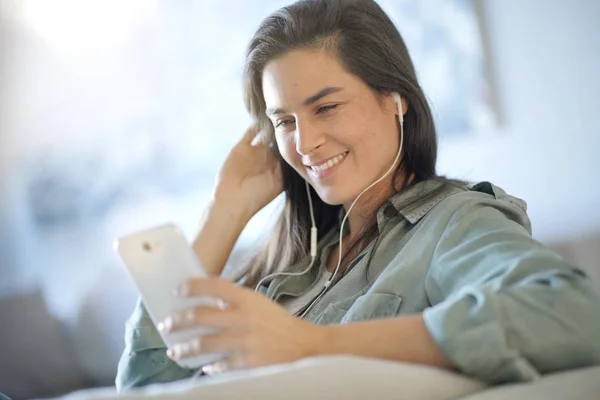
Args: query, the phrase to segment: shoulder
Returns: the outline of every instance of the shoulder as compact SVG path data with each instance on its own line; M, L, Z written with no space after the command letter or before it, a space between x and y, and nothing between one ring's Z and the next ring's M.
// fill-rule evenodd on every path
M524 200L508 194L501 188L488 181L475 183L460 186L436 205L425 218L430 223L436 223L440 225L452 225L462 221L475 218L495 220L499 217L511 220L524 228L531 235L531 223L527 213L527 205Z

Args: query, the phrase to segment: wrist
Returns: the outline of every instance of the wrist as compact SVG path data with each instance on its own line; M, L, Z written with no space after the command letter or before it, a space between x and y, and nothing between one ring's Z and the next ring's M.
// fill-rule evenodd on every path
M216 192L215 192L209 202L206 211L207 213L206 218L222 221L225 223L233 224L235 226L240 225L245 226L255 213L246 205L242 204L241 203L238 198L234 198L222 195Z
M207 205L202 215L199 228L199 232L193 243L193 248L198 258L203 265L207 273L212 276L220 276L234 246L247 223L252 216L237 204L211 199Z
M307 347L305 357L321 356L335 354L336 352L333 345L334 343L333 339L334 337L331 326L323 325L319 325L311 324L313 330L312 339Z

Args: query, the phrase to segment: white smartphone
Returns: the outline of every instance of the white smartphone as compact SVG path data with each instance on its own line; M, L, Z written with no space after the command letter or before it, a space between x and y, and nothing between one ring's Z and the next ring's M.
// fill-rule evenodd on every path
M203 305L218 306L218 300L213 298L180 298L173 295L173 290L180 284L194 277L207 277L206 272L180 230L172 224L168 224L131 235L115 240L114 245L115 250L120 256L128 272L140 293L144 305L155 326L177 310L184 310ZM163 340L169 348L175 344L186 342L198 336L215 333L211 328L201 327L170 333L160 333ZM205 354L176 361L179 365L192 370L220 359L224 355L216 354Z

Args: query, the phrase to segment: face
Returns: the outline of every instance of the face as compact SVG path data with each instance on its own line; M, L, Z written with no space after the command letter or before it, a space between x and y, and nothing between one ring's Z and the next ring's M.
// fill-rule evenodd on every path
M329 204L342 204L347 206L368 186L388 171L396 156L399 144L399 134L397 120L397 107L391 95L378 96L360 78L347 72L335 57L324 51L296 50L280 58L270 62L263 72L263 92L268 115L275 129L275 138L281 155L316 191L322 200ZM373 192L392 181L393 170L387 177L386 182L382 182L368 192Z

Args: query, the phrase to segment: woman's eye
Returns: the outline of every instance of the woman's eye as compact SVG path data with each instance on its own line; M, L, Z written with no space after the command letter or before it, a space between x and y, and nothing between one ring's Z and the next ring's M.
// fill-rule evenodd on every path
M338 104L332 104L334 105L323 106L318 108L317 113L317 114L321 114L326 113L337 108L338 106Z
M276 128L283 127L281 126L286 126L292 123L293 123L293 121L288 119L286 120L281 120L276 122L275 127Z

